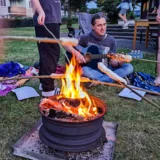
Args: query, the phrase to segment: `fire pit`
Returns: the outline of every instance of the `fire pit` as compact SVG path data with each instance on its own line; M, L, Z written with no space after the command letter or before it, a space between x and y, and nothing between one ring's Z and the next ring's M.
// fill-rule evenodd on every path
M39 110L42 115L42 120L43 124L40 129L39 134L41 140L47 145L52 148L63 151L74 152L80 152L90 150L98 146L107 139L105 137L103 126L102 128L103 117L106 111L106 107L105 103L100 100L100 99L93 96L88 95L85 90L82 86L80 82L81 68L76 62L74 56L71 62L66 68L65 78L62 79L62 83L61 94L48 98L42 100L39 106Z
M94 119L88 120L83 120L80 118L73 117L71 114L69 115L62 114L61 112L57 113L53 110L50 110L50 112L47 117L44 112L40 107L39 109L42 115L42 120L43 124L40 129L39 136L40 134L40 139L47 145L55 149L65 151L75 152L86 151L94 148L100 145L104 139L103 138L104 130L102 126L103 118L104 115L106 111L106 105L99 99L95 97L92 97L97 105L99 110L97 115ZM50 99L55 99L55 96Z

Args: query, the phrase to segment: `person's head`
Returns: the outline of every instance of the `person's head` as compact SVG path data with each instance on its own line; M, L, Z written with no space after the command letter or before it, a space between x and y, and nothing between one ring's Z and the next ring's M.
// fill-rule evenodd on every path
M107 28L106 22L106 18L105 20L104 16L102 16L99 14L95 14L92 18L91 20L92 30L94 30L95 33L100 36L104 35L106 32L106 26Z

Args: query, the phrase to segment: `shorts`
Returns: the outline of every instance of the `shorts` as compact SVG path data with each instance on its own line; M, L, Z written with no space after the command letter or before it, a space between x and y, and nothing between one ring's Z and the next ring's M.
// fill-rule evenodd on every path
M121 8L120 12L118 13L122 14L126 14L127 13L127 9Z

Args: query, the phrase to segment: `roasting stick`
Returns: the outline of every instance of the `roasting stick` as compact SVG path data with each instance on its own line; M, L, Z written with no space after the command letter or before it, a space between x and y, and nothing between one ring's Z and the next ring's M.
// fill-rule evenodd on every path
M85 79L82 79L82 82L92 82L98 84L103 84L109 86L121 88L125 88L125 86L123 85L112 83L103 82L95 80L91 80L89 79L85 81ZM159 96L160 96L160 93L151 91L145 89L132 86L128 86L131 87L133 89L134 89L146 92L146 93L153 94Z
M133 58L131 59L141 61L147 62L160 63L160 61L151 60L147 59L143 59Z
M66 46L64 45L76 46L78 44L78 40L74 38L71 38L63 37L59 39L47 38L35 37L19 36L0 36L0 40L19 40L30 41L37 42L41 43L39 42L50 43L61 43L59 44Z
M123 79L123 81L121 81L121 76L119 80L119 76L118 75L114 76L116 74L113 72L105 66L102 62L98 62L98 67L102 72L106 74L110 77L118 82L125 87L129 89L134 93L146 101L151 104L155 107L160 110L160 106L159 106L155 103L149 100L138 93L133 89L131 87L127 86L126 82L125 84Z
M49 78L58 79L65 78L64 74L58 74L52 73L54 74L48 75L34 76L30 76L16 77L1 79L0 78L0 82L3 82L13 80L29 79L40 78ZM90 80L90 79L85 77L81 77L81 82L92 82L98 84L103 84L109 86L121 88L125 88L125 86L123 85L112 83L103 82L95 80ZM133 86L129 86L133 89L144 91L147 93L152 94L159 96L160 96L160 93L151 91L145 89L139 88Z

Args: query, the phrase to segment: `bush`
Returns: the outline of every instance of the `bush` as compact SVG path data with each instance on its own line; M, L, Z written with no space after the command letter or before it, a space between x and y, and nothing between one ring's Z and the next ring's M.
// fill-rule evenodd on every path
M90 9L89 12L90 14L94 14L99 12L101 11L97 8L93 9Z
M76 17L72 17L72 18L68 20L68 18L67 17L63 17L62 20L62 24L67 24L68 26L70 22L70 24L78 23L78 18Z
M109 19L110 23L117 23L118 17L118 16L117 12L111 11L109 11L107 15L108 19Z
M4 19L0 19L0 23L2 28L10 28L25 27L32 27L33 25L33 19L31 18L19 19L21 18L14 19L10 19L2 18Z
M31 18L21 18L11 19L3 18L1 19L0 20L0 26L3 28L11 28L26 27L31 27L35 26L33 24L33 19ZM74 23L78 23L78 19L79 18L75 17L70 20L72 24ZM63 18L62 19L62 24L66 24L68 23L68 19L69 18L65 17Z
M129 11L131 12L128 12L127 17L127 19L135 19L135 16L133 11Z

